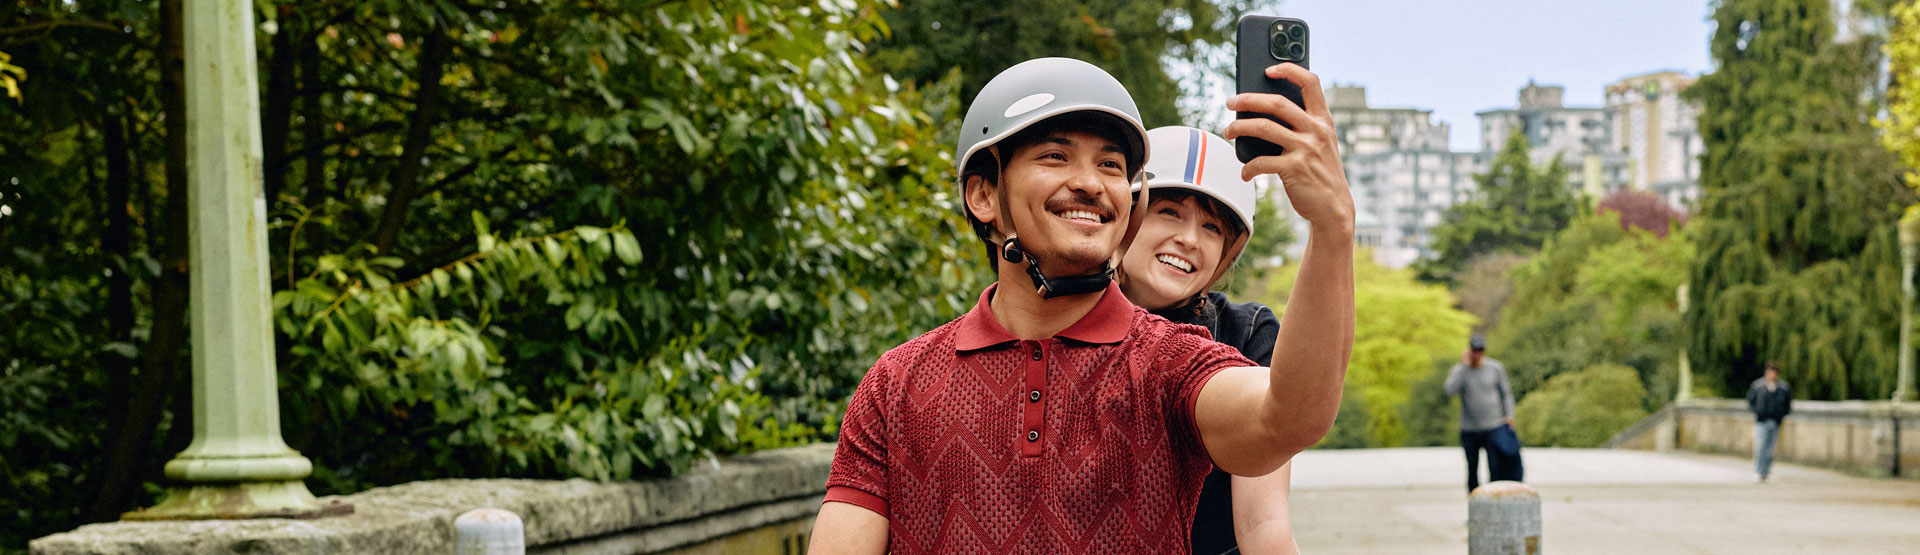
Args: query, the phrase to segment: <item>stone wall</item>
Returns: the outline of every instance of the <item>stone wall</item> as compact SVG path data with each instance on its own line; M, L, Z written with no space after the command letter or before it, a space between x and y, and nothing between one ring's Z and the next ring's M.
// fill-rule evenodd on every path
M1775 450L1777 460L1877 476L1897 475L1920 479L1920 404L1865 401L1824 402L1818 401L1794 401L1792 414L1784 420ZM1742 399L1694 399L1677 402L1615 436L1607 446L1621 448L1651 450L1677 449L1743 455L1752 453L1753 416Z
M582 554L641 553L783 553L804 547L810 523L819 506L834 446L827 443L755 453L722 461L671 479L637 482L602 483L585 480L552 481L507 479L422 481L321 500L353 504L352 515L308 520L274 519L222 521L120 522L89 525L32 541L29 548L34 555L98 554L315 553L445 554L454 551L454 518L472 509L495 506L515 513L523 520L529 553Z

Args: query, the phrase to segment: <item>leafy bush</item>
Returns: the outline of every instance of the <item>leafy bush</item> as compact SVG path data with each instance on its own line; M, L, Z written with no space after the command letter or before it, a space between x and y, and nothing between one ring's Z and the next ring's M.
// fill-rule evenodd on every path
M1640 405L1645 393L1635 369L1623 365L1601 364L1551 378L1544 386L1521 399L1515 409L1515 429L1526 445L1561 447L1597 447L1619 431L1645 417L1649 413Z
M1637 228L1623 229L1618 213L1608 212L1580 217L1551 240L1541 253L1510 273L1516 290L1503 312L1501 323L1489 337L1489 354L1507 365L1516 395L1523 397L1552 378L1600 363L1623 364L1634 368L1652 393L1639 401L1651 411L1672 397L1678 356L1683 345L1676 289L1684 282L1695 251L1687 231L1675 231L1662 238L1650 231Z
M1401 406L1400 414L1406 430L1406 438L1402 445L1409 447L1432 446L1458 446L1460 404L1457 397L1447 395L1444 389L1445 378L1458 359L1434 359L1431 371L1411 385L1408 401Z

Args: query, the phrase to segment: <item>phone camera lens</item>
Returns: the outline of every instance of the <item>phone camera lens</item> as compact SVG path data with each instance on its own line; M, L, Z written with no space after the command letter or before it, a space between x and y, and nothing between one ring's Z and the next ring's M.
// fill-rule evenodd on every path
M1292 39L1299 40L1304 37L1304 27L1298 26L1292 26L1287 29L1287 33Z
M1288 53L1295 59L1299 59L1304 57L1305 51L1304 45L1297 43L1292 43L1288 49Z

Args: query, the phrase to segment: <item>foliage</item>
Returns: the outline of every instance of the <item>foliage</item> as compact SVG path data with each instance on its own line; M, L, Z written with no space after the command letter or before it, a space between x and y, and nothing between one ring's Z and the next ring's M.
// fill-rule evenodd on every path
M1050 56L1074 57L1095 64L1112 74L1132 93L1147 128L1182 124L1192 118L1183 118L1175 103L1182 93L1181 82L1169 73L1169 64L1200 64L1206 72L1231 75L1228 66L1205 62L1231 43L1235 20L1251 7L1245 0L1177 0L1169 2L1132 2L1121 0L1100 0L1084 2L1033 2L986 0L967 2L905 2L885 15L891 35L875 42L872 58L877 69L903 79L929 83L957 71L963 79L959 98L968 102L986 82L1005 68L1029 59Z
M951 161L939 132L954 116L956 79L902 85L868 67L865 44L884 35L879 3L760 0L476 4L441 0L417 3L259 2L264 169L284 420L288 442L314 461L317 494L441 476L624 477L671 473L707 456L830 436L853 385L881 351L960 313L983 279L949 191ZM0 426L8 519L0 546L76 525L84 503L112 497L107 460L130 460L133 494L91 510L110 516L152 500L140 491L190 436L184 379L145 389L133 385L186 354L156 341L183 324L184 311L163 304L184 238L184 153L168 149L178 137L164 61L179 54L167 39L165 3L54 3L0 13L0 28L45 28L0 44L33 79L21 82L28 109L0 102L0 270L0 317L20 324L0 331L6 398ZM123 450L104 437L117 428L135 436ZM53 486L75 495L33 495Z
M1411 397L1413 384L1428 374L1435 358L1456 358L1474 321L1472 316L1453 308L1450 295L1440 286L1416 282L1409 270L1385 268L1372 262L1370 252L1355 255L1355 305L1357 313L1354 349L1347 374L1348 395L1359 400L1366 413L1362 435L1366 447L1400 446L1407 437L1400 407ZM1284 318L1285 302L1297 277L1297 261L1275 271L1268 289L1268 296L1261 300ZM1355 421L1341 422L1337 416L1335 428L1355 426Z
M1665 238L1671 226L1683 226L1686 222L1687 217L1685 213L1676 209L1659 195L1648 191L1627 189L1613 193L1602 199L1596 206L1596 212L1614 212L1619 214L1620 225L1624 227L1635 227L1652 232L1657 236Z
M1514 285L1509 276L1510 271L1529 260L1527 256L1514 253L1489 253L1476 256L1469 260L1465 268L1456 275L1453 293L1461 309L1475 316L1479 323L1475 331L1479 333L1490 333L1500 320L1501 313L1513 294Z
M1511 272L1516 291L1502 314L1502 322L1489 337L1489 354L1506 365L1517 398L1522 399L1554 377L1605 362L1635 368L1642 383L1650 384L1651 395L1635 400L1651 410L1671 398L1682 339L1678 334L1679 317L1676 290L1686 277L1695 251L1686 231L1671 233L1664 239L1649 231L1622 225L1620 214L1609 212L1581 217L1552 239L1539 255Z
M1275 197L1276 187L1264 185L1256 181L1255 211L1256 215L1255 228L1235 264L1214 288L1218 290L1229 291L1234 299L1244 296L1249 288L1260 281L1260 276L1265 275L1282 256L1286 248L1296 240L1289 211L1283 210Z
M1493 158L1487 173L1474 175L1477 188L1471 199L1448 207L1441 223L1433 229L1432 257L1417 261L1416 266L1423 280L1451 283L1468 262L1477 256L1499 252L1526 253L1536 249L1577 215L1581 204L1567 183L1568 172L1557 155L1543 168L1535 168L1529 158L1530 145L1524 134L1515 131Z
M1920 166L1920 96L1911 88L1920 85L1920 4L1912 2L1900 2L1891 7L1889 35L1882 48L1882 53L1887 57L1891 83L1887 91L1886 116L1874 118L1874 125L1883 131L1879 136L1882 145L1897 156L1908 171L1903 175L1908 188L1920 190L1920 173L1913 171Z
M1692 228L1700 251L1692 270L1686 327L1691 333L1689 350L1694 369L1739 392L1768 359L1780 361L1804 397L1814 399L1884 398L1894 388L1899 294L1897 250L1893 223L1900 208L1913 203L1914 192L1898 185L1898 161L1880 148L1868 121L1882 106L1875 94L1878 38L1870 34L1837 42L1827 2L1813 0L1727 0L1717 3L1712 17L1718 26L1710 42L1717 70L1699 79L1685 94L1702 107L1699 124L1706 151L1702 159L1700 212ZM1872 10L1859 10L1857 16L1876 17Z
M1444 389L1445 379L1453 365L1458 363L1458 357L1446 358L1436 358L1432 361L1431 370L1411 385L1409 398L1400 408L1401 419L1406 429L1406 439L1401 445L1409 447L1432 446L1458 446L1459 442L1460 403L1458 397L1447 395Z
M17 102L23 102L19 88L19 81L26 78L24 69L10 63L12 57L4 52L0 52L0 87L5 89L6 97L13 99Z
M1638 400L1646 395L1637 372L1632 368L1616 364L1601 364L1554 377L1516 405L1514 419L1517 433L1526 445L1548 447L1598 447L1618 432L1645 417L1649 413Z

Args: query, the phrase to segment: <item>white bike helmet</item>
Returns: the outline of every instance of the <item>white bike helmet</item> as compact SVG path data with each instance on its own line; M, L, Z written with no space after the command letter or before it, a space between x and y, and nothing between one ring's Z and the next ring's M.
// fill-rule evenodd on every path
M1237 259L1252 234L1256 209L1254 184L1241 178L1242 165L1237 158L1232 144L1213 134L1193 127L1169 126L1147 131L1149 146L1160 155L1149 160L1144 169L1150 176L1142 182L1154 189L1184 189L1214 199L1227 208L1245 231L1238 237L1229 237L1222 260L1211 279L1217 282Z
M965 205L965 173L976 155L995 157L996 166L1001 165L992 146L1046 119L1072 114L1091 113L1112 117L1124 133L1128 179L1135 182L1134 190L1139 192L1150 147L1135 103L1122 84L1102 69L1081 60L1057 57L1036 59L1016 64L997 75L982 88L966 111L956 150L957 178L963 214L971 224L976 221ZM1027 271L1046 298L1104 290L1111 269L1095 274L1049 278L1041 274L1037 263L1028 265ZM1005 222L1009 237L999 249L1006 261L1020 263L1031 257L1019 251L1011 220ZM1144 216L1144 192L1141 201L1134 203L1122 246L1131 243Z

